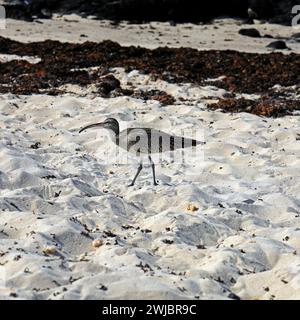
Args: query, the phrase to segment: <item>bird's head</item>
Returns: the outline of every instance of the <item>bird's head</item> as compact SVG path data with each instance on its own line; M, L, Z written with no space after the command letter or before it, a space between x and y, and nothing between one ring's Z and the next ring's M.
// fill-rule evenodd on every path
M119 124L117 120L113 118L108 118L103 122L92 124L91 124L81 129L79 132L80 133L88 129L97 127L107 129L112 131L116 134L119 134Z

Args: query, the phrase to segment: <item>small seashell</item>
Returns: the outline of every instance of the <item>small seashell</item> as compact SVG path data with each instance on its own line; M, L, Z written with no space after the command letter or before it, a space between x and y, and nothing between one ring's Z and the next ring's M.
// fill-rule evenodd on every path
M103 244L103 240L99 239L95 239L92 243L92 245L94 248L98 248L102 246Z
M199 210L199 208L192 204L190 204L187 206L187 210L190 211L195 212Z
M54 246L48 246L44 248L43 247L42 252L47 255L52 255L56 253L57 251L56 247Z

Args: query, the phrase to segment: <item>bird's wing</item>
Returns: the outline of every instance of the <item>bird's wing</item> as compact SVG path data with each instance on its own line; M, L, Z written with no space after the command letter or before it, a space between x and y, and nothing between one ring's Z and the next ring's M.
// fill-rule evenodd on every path
M149 153L149 151L151 147L151 140L150 129L146 128L128 128L130 129L123 130L119 135L119 146L126 150L130 152L137 153Z
M205 144L205 143L197 140L179 136L173 135L171 135L165 132L158 130L152 129L151 131L153 144L152 145L152 150L156 150L157 146L158 146L159 150L159 152L172 151L178 149L194 147L201 144Z
M170 151L183 148L194 147L199 144L203 144L205 143L192 139L171 135L162 131L150 128L134 128L125 130L120 133L120 146L128 151L142 153L158 153Z

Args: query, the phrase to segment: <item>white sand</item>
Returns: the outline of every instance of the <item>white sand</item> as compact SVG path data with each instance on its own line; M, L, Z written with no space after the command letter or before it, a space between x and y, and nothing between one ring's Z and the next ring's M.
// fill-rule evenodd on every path
M21 56L10 54L0 54L0 63L4 63L9 62L15 60L23 60L27 61L32 64L34 64L39 62L42 60L38 57L25 56Z
M213 87L200 88L189 85L172 85L161 81L153 83L146 77L133 72L127 76L122 69L116 69L113 74L122 81L122 87L131 83L140 88L153 88L167 91L177 98L186 98L186 103L163 107L156 101L143 101L126 97L107 99L95 97L92 88L69 87L70 94L56 97L44 95L30 96L2 95L0 99L0 276L0 298L11 299L15 293L19 299L108 299L112 298L201 299L228 299L230 291L244 299L300 299L300 179L299 117L268 119L244 113L231 115L207 110L206 104L226 93ZM136 170L132 165L115 165L109 162L106 154L112 147L109 141L102 141L98 130L79 135L77 130L88 123L101 120L111 115L120 120L121 126L142 124L178 134L184 129L199 128L205 132L204 160L194 164L163 163L156 168L160 186L153 188L150 168L145 168L133 189L126 187ZM35 24L9 21L12 27L5 31L7 35L25 41L30 31L31 41L47 37L67 38L66 30L58 35L56 28L44 28L45 34L35 34ZM27 27L23 35L12 36L18 25ZM91 40L107 37L99 32ZM83 26L81 33L95 32ZM37 149L31 147L40 142Z

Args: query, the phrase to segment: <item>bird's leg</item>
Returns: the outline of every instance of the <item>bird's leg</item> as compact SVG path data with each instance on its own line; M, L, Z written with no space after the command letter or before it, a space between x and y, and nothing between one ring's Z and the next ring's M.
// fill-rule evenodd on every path
M155 171L155 165L151 157L150 156L148 157L152 168L153 178L153 183L156 187L158 185L157 180L156 182Z
M129 186L130 188L130 186L134 186L135 182L143 167L143 166L142 162L140 162L137 172L132 182Z

